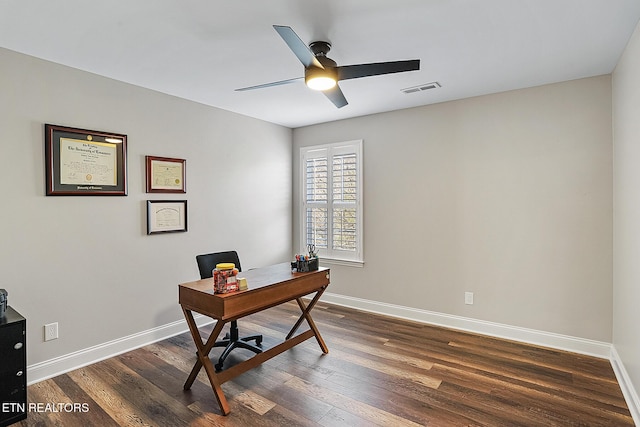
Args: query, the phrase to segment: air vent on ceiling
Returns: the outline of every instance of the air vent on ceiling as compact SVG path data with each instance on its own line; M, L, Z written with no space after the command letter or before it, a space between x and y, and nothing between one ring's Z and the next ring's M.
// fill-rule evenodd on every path
M406 94L409 94L432 89L440 88L442 86L437 82L430 82L432 83L428 83L416 86L403 89L401 91Z

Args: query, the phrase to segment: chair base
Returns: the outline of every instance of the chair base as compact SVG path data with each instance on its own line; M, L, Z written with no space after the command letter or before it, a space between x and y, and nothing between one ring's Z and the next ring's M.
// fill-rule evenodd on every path
M240 338L237 323L237 321L233 320L230 325L230 331L222 340L218 341L217 340L213 347L225 347L225 348L218 360L218 362L215 366L216 372L220 372L223 368L224 361L234 348L243 348L255 352L256 354L262 352L261 344L263 339L262 335L254 335ZM256 345L251 344L247 341L255 341Z

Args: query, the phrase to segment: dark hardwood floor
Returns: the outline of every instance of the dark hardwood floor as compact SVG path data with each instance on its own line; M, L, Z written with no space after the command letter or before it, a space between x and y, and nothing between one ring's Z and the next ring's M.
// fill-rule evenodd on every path
M634 426L633 422L609 362L605 360L461 332L365 313L320 302L314 311L314 318L330 350L329 355L323 355L313 338L222 385L231 407L231 415L222 417L203 369L190 391L183 391L183 385L195 360L195 346L187 333L150 345L30 386L28 390L29 402L43 405L65 403L87 404L71 412L32 411L21 426L288 426L589 426ZM239 320L241 334L263 333L266 348L282 339L299 313L298 305L291 303ZM236 350L228 360L231 364L252 354L245 350Z

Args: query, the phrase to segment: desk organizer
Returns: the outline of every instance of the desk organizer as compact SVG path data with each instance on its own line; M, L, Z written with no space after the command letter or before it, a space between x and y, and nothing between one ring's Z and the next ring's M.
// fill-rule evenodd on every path
M292 270L296 270L298 272L304 272L317 271L319 267L319 258L315 257L304 261L303 260L299 260L291 262L291 266Z

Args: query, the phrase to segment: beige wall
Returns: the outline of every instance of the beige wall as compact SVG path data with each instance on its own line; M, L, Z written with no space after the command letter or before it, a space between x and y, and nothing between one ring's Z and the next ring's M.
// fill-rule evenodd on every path
M364 140L364 180L365 268L333 266L331 293L611 343L612 325L612 169L611 100L610 77L604 76L294 129L294 171L299 171L298 148L305 145L360 139ZM294 242L298 242L299 184L294 181ZM464 291L475 292L475 305L464 305Z
M640 321L640 239L640 83L638 79L640 75L640 26L638 26L613 74L614 183L614 302L613 344L628 373L630 382L634 385L636 410L640 412L640 333L639 329Z
M0 49L0 175L2 202L0 226L0 287L9 290L9 303L26 316L28 323L28 364L34 364L183 319L177 300L177 284L199 278L194 258L197 253L236 248L246 269L288 260L291 255L291 130L286 128L219 110ZM128 134L128 159L129 195L125 197L46 197L44 193L44 123ZM184 158L187 162L187 195L145 194L144 155ZM188 199L188 233L146 236L146 199ZM60 339L43 343L43 324L59 321Z

